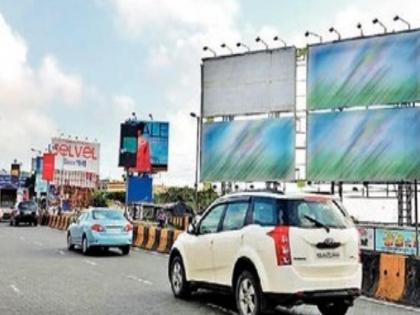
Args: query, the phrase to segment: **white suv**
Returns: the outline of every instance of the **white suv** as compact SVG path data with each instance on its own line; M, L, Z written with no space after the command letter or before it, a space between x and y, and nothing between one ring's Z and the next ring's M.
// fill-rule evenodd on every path
M255 315L279 305L292 306L304 303L317 305L323 315L344 315L360 294L362 275L359 251L359 237L350 217L339 202L328 196L312 195L286 195L270 192L246 192L226 195L215 201L198 221L189 226L188 233L183 233L174 244L169 258L169 277L174 296L180 298L187 297L192 290L201 287L205 287L230 290L234 294L238 310L241 315Z

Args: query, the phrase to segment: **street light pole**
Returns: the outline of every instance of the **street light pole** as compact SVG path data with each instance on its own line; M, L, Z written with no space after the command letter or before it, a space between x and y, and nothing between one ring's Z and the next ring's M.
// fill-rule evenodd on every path
M190 112L190 116L196 119L196 161L195 180L195 203L196 211L200 210L199 209L198 192L199 163L199 157L200 129L200 123L201 117L196 114L192 112L191 114Z

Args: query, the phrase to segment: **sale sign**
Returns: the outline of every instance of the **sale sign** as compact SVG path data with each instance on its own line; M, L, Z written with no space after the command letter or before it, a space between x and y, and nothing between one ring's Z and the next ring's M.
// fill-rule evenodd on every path
M99 164L100 148L99 143L84 142L82 141L56 138L52 138L52 153L56 155L55 166L55 170L66 171L87 172L95 174L99 174Z

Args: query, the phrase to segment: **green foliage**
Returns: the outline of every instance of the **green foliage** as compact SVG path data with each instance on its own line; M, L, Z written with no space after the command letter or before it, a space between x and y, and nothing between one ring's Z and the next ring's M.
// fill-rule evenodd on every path
M167 191L162 193L154 194L153 202L156 204L161 204L172 203L180 201L184 202L189 206L196 210L195 189L188 187L169 187ZM108 193L99 191L96 191L92 196L91 205L97 207L104 207L108 206L110 200L114 200L123 203L125 202L125 192L112 192ZM209 189L202 190L198 192L198 203L200 211L199 212L203 211L206 208L218 197L217 193L211 188L207 188Z
M97 191L92 195L92 196L90 204L94 207L107 207L108 205L108 203L107 194L103 192Z
M106 196L109 200L113 200L118 201L122 203L125 203L125 193L124 191L120 191L118 192L110 192L106 194Z
M174 202L183 201L196 210L195 189L188 187L171 187L165 192L154 195L154 203L159 204L170 203ZM212 202L218 197L217 193L211 188L199 191L198 194L198 201L199 209L203 210Z

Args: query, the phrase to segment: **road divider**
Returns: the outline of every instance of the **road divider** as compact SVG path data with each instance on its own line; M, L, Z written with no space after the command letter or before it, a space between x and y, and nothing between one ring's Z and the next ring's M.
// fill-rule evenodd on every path
M381 253L370 251L362 251L361 256L361 261L363 265L363 274L362 295L373 298L378 300L387 301L400 304L407 306L420 307L420 258L413 256L406 256L397 254Z
M71 222L71 220L72 216L68 215L47 215L45 219L41 219L41 222L43 222L51 228L61 230L67 230Z
M161 253L169 253L171 249L173 244L179 235L185 231L181 230L177 230L165 228L161 228L153 226L142 225L138 225L134 227L133 246L136 247L158 252Z

